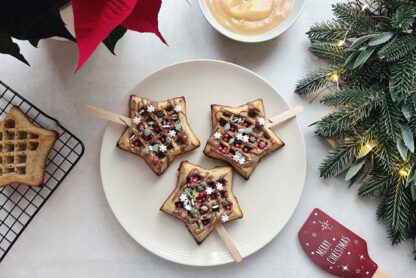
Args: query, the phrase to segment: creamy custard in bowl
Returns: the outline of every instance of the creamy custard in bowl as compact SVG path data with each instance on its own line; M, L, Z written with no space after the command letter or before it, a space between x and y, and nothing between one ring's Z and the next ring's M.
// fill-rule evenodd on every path
M270 31L278 26L288 17L292 10L295 0L206 0L207 5L211 13L220 25L232 32L243 35L259 35Z

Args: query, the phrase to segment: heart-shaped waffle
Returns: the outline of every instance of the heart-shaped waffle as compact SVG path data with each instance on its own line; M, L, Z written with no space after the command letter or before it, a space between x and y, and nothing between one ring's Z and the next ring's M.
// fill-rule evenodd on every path
M135 96L130 96L130 116L133 120L132 126L127 128L118 142L118 146L122 149L142 157L154 172L158 175L163 174L177 156L184 153L195 149L200 146L200 142L192 130L188 122L186 115L186 102L184 97L179 97L159 102Z
M32 186L39 186L43 184L45 173L47 158L58 137L57 132L41 128L33 124L21 110L17 107L12 107L7 115L0 124L0 187L15 183L21 183Z
M212 132L206 144L204 152L207 156L228 162L238 173L246 179L248 179L261 159L268 154L284 146L284 144L277 135L266 126L268 122L265 116L263 103L261 98L237 107L217 105L211 105Z
M232 189L233 176L231 167L216 167L209 170L197 165L184 161L180 165L177 184L176 188L164 203L160 209L165 212L183 221L198 244L199 244L208 236L218 223L231 221L243 217L241 209L236 198L233 194Z

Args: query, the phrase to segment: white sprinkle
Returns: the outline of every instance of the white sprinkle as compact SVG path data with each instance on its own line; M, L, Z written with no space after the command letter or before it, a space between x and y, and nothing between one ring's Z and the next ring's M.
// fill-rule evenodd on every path
M214 138L217 140L219 140L223 137L222 136L220 132L215 132L214 134Z
M172 138L176 136L176 131L174 130L170 130L168 135L170 136L168 137L172 137Z
M186 205L185 208L188 212L189 211L193 208L189 205Z
M147 112L151 113L155 111L155 107L153 105L149 105L147 108Z
M238 162L239 162L240 165L244 165L245 161L246 161L245 157L241 157Z
M236 152L233 156L233 160L237 162L241 162L240 161L242 157L241 153L240 152Z
M138 117L134 117L133 119L133 123L137 125L141 122L141 117L140 116Z
M249 136L245 135L243 135L241 139L244 143L248 143L249 141Z
M264 126L267 122L264 118L260 117L257 118L257 119L260 125Z
M185 202L188 198L185 194L181 194L180 196L180 200L183 202Z
M159 151L163 153L167 151L167 147L165 145L161 144L159 147Z
M236 137L238 140L242 140L243 136L243 134L239 133L236 135Z
M205 194L211 195L212 194L214 190L210 187L207 187L205 191L207 193Z
M229 220L229 216L227 214L223 214L221 217L221 221L224 222L230 221Z
M224 190L223 189L223 184L219 182L217 182L216 185L216 189L220 191Z
M181 105L176 105L174 108L175 111L179 113L180 112L181 112L183 108L182 107Z

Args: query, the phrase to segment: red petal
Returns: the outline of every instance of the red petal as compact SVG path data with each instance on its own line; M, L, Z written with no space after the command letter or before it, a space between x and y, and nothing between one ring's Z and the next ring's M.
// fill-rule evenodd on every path
M128 29L140 32L150 32L155 34L166 44L165 40L161 34L158 27L158 15L162 4L162 0L138 0L137 4L132 12L126 19L122 24L122 25Z
M138 0L72 0L72 5L74 12L75 31L79 53L79 59L76 71L83 65L96 48L110 33L114 28L122 23L132 12L136 5ZM160 2L154 0L144 2Z

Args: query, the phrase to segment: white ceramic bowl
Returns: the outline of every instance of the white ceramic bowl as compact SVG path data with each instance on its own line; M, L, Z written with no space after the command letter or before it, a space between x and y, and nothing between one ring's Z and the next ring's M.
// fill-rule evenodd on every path
M209 23L219 32L225 36L232 39L237 41L251 43L262 42L270 40L275 38L281 34L289 28L296 20L302 12L305 4L306 0L295 0L295 2L291 13L285 21L271 31L262 34L256 35L243 35L232 32L227 29L217 22L215 18L211 13L207 5L206 0L198 0L202 12Z

